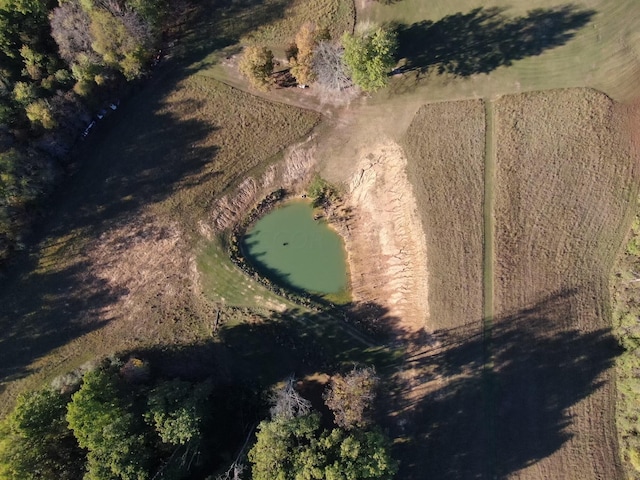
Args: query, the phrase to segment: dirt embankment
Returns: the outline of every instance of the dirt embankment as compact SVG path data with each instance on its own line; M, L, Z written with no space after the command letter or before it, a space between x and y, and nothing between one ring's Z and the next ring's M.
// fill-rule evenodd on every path
M346 206L349 217L342 231L347 247L353 297L355 302L373 302L388 309L387 317L395 319L393 327L401 334L418 332L425 328L428 316L426 246L422 225L418 216L417 207L405 170L406 159L401 148L392 142L386 142L362 151L358 158L356 173L349 179Z
M304 187L311 178L316 162L314 138L312 135L304 142L295 145L286 152L284 161L269 167L258 179L251 177L244 179L233 192L222 197L213 205L211 217L207 223L201 222L201 232L209 237L212 235L210 224L215 232L221 232L231 227L241 220L248 210L265 195L277 188L284 188L294 192Z

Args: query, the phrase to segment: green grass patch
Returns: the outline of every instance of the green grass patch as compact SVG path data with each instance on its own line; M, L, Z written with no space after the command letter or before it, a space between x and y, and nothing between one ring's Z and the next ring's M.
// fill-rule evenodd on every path
M205 295L212 301L226 304L230 306L273 310L276 309L281 310L296 306L292 302L270 291L257 280L250 277L233 264L219 240L215 240L206 247L198 257L198 268L200 272L201 284Z
M637 77L640 72L640 38L636 26L640 20L640 4L634 0L579 0L565 4L551 0L538 0L534 2L514 2L499 0L488 5L483 0L462 0L447 2L425 2L421 0L402 0L385 5L381 2L370 2L357 12L360 23L399 23L416 35L416 40L408 46L415 52L410 56L423 59L427 72L412 72L395 76L390 90L396 93L421 93L433 100L448 100L563 87L588 86L602 90L615 99L634 99L637 95ZM446 72L449 66L455 69L466 65L470 68L467 74L455 75ZM438 72L444 64L445 73ZM406 55L399 55L406 62Z

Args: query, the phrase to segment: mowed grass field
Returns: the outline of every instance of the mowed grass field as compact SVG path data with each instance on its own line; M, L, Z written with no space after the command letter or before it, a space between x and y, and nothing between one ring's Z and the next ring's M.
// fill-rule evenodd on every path
M561 0L493 0L488 2L480 0L403 0L389 3L357 1L359 22L398 23L402 26L400 57L412 67L407 73L395 76L389 91L382 93L380 97L391 98L396 94L421 96L432 101L491 96L535 90L583 86L589 86L603 91L616 100L625 101L637 97L637 79L640 72L640 37L637 26L640 22L640 3L634 0L579 0L568 2Z
M428 321L430 330L445 329L483 321L483 295L482 267L483 251L483 221L485 129L485 118L483 101L469 101L427 104L420 109L407 131L403 146L409 160L407 168L408 176L412 182L428 244L429 300L430 317Z
M428 252L431 345L409 358L410 366L425 372L426 393L422 400L408 407L413 416L413 440L399 447L408 462L402 478L417 478L427 468L433 478L562 478L571 479L622 478L615 426L615 386L612 367L618 349L610 333L609 276L633 216L638 187L638 167L627 135L627 108L591 89L571 89L503 96L491 102L465 101L429 104L421 108L409 128L403 144L409 160L408 170L421 211Z

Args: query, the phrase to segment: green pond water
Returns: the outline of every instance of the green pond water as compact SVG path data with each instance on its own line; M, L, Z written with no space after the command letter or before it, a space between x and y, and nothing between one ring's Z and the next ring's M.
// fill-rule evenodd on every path
M243 239L244 254L255 267L268 277L281 284L319 294L333 294L343 292L347 285L346 256L340 236L327 226L323 220L313 220L314 211L308 202L292 202L274 210L263 217L249 230Z

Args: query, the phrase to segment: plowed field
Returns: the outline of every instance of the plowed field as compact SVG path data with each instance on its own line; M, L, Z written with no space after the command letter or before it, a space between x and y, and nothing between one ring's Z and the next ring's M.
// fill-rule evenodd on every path
M404 478L420 478L420 471L427 467L431 478L615 479L621 477L614 417L615 389L612 366L618 351L611 337L608 278L631 219L636 196L637 168L625 132L625 109L600 93L583 88L506 96L493 101L486 117L482 102L455 102L424 106L408 130L405 146L427 237L431 345L415 351L408 363L421 385L407 385L412 400L402 405L407 422L400 422L406 440L401 448L408 457L422 460L405 465ZM493 200L483 213L485 181ZM483 302L483 278L492 285ZM485 150L485 139L496 146ZM482 248L483 242L492 242L491 248Z

